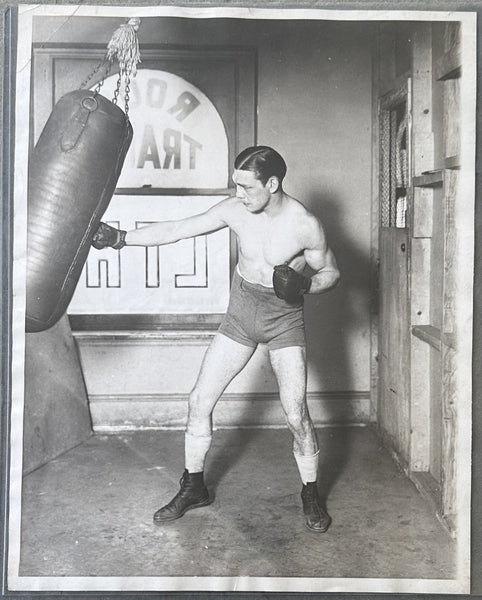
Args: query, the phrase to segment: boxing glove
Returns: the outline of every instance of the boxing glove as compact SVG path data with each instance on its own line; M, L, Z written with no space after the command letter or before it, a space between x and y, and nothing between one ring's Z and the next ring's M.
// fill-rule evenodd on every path
M299 301L304 293L308 292L311 286L311 279L297 272L286 264L274 266L273 277L273 288L278 298L285 300L290 303L294 303Z
M99 226L92 239L92 246L97 249L103 249L107 247L111 247L115 249L120 249L126 245L125 241L126 231L117 229L103 222L100 222Z

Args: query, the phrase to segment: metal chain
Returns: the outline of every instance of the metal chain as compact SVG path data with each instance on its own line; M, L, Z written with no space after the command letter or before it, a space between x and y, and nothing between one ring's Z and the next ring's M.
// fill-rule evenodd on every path
M113 101L112 99L113 104L117 105L119 93L120 93L120 88L121 84L122 76L121 72L119 72L119 76L117 81L116 88L114 92Z
M109 74L112 68L113 60L105 58L101 61L80 85L80 89L85 88L91 79L98 73L100 69L106 65L105 71L94 89L94 94L97 95ZM126 118L128 119L130 95L131 88L130 87L131 80L129 74L120 70L112 101L117 106L123 75L125 80L125 95L124 97Z
M112 60L106 60L105 58L104 63L107 63L107 67L100 81L99 81L94 89L94 93L97 94L99 93L100 89L104 83L110 72L112 67Z
M97 65L93 70L80 85L78 88L83 89L99 70L104 63L105 59L104 60L97 64Z
M106 56L104 56L103 60L97 64L93 70L80 85L79 88L82 89L86 87L89 82L99 71L102 68L107 64L107 68L105 72L102 76L100 81L96 87L100 88L102 85L110 70L112 65L112 61L108 60Z
M125 74L125 113L127 118L128 118L129 112L130 90L130 82L131 82L129 74Z

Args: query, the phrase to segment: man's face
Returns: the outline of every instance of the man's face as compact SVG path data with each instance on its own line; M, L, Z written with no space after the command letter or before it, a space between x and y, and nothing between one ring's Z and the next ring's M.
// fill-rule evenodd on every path
M268 203L271 197L271 193L269 187L270 179L265 186L255 175L254 172L245 170L234 170L232 179L236 187L236 197L242 201L248 211L254 213L262 211Z

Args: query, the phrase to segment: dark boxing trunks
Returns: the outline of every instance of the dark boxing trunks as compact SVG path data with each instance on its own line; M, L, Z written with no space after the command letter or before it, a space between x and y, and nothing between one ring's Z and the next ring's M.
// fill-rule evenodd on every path
M266 343L271 350L294 346L306 346L303 309L303 297L297 305L292 305L277 297L273 289L257 284L252 283L242 278L236 268L232 282L228 310L219 328L219 332L232 339L246 346L255 347L260 343Z

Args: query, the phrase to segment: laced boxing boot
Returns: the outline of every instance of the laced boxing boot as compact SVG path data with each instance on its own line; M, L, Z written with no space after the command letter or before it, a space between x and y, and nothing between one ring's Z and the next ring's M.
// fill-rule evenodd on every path
M195 473L190 473L186 468L180 480L180 490L170 502L155 513L153 519L157 523L175 520L183 516L186 511L196 508L209 505L212 501L209 497L208 491L203 480L203 472Z
M305 526L311 531L318 533L323 533L327 530L331 522L331 518L322 506L319 496L316 482L309 482L305 485L304 483L301 495L304 515L306 516Z

